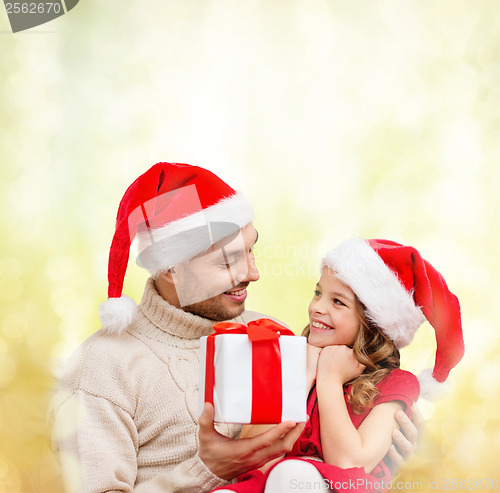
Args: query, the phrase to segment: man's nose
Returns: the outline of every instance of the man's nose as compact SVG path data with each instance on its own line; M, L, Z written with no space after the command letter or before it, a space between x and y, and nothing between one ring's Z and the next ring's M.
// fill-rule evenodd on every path
M247 283L257 281L260 277L259 271L255 263L255 259L253 253L249 252L246 256L246 264L244 268L244 272L241 272L237 279L238 283Z
M255 259L253 253L247 255L247 261L248 269L247 278L249 282L253 282L258 280L260 278L260 274L255 262Z

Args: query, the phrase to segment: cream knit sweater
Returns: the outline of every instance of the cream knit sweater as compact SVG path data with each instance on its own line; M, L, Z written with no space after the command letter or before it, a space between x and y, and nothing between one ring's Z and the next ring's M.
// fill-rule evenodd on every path
M54 441L59 450L66 489L70 492L88 493L107 492L163 493L182 492L205 492L228 483L211 472L197 455L198 445L197 428L199 373L199 338L212 332L213 322L175 308L158 295L153 280L149 278L135 322L122 335L110 335L100 330L87 339L70 359L54 401ZM232 438L239 436L241 425L222 424L217 426L218 431ZM237 321L245 323L262 316L254 312L246 312Z

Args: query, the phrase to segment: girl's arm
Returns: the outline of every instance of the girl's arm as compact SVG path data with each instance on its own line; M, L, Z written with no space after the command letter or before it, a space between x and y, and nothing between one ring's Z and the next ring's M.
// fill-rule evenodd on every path
M321 349L308 343L307 344L307 356L306 379L306 395L308 395L312 387L316 380L318 362Z
M363 422L359 429L355 428L349 416L344 398L343 384L361 374L364 368L354 357L351 349L345 346L328 346L321 351L318 367L317 388L320 423L320 434L324 461L343 468L356 467L364 467L366 472L370 472L386 454L392 442L392 431L398 427L395 417L395 413L404 407L399 402L393 401L381 404L375 407Z

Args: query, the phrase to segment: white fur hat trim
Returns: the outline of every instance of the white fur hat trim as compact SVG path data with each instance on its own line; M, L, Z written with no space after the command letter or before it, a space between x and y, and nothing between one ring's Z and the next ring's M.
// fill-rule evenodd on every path
M415 303L411 293L407 292L396 275L366 241L355 238L346 241L328 253L322 262L322 269L326 266L334 270L338 279L351 288L358 298L366 307L369 318L378 325L395 344L400 349L411 342L417 329L425 319L421 309Z
M235 224L241 228L252 222L254 215L253 209L241 192L237 193L199 212L174 221L160 228L139 232L137 236L137 249L141 254L141 260L139 265L145 268L152 273L188 261L204 251L210 246L202 243L190 242L186 243L180 236L176 239L176 235L208 224L212 222L223 222ZM164 251L167 238L168 240L168 254ZM165 264L168 257L168 265Z
M418 379L420 384L420 396L428 400L433 400L435 399L449 388L448 382L438 382L432 375L433 369L425 369L418 375Z

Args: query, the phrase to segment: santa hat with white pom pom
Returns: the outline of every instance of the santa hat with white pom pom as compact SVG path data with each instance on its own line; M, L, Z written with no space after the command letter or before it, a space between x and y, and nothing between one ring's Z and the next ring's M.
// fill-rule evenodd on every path
M444 278L428 261L424 260L415 248L387 240L372 240L350 239L329 252L322 261L322 268L326 266L334 270L338 279L350 287L366 308L367 315L394 343L397 348L402 348L411 342L417 329L426 319L434 328L437 345L434 368L423 372L419 377L422 397L431 398L440 389L447 378L450 371L460 360L464 353L464 345L461 322L460 306L457 297L450 292Z
M108 267L108 299L99 306L99 314L103 329L110 333L120 334L134 319L137 309L136 301L122 294L124 280L132 241L137 238L138 248L137 264L153 273L188 261L206 251L214 244L250 223L253 218L253 209L242 194L236 191L213 173L203 168L186 164L161 162L156 164L134 181L126 191L119 205L115 231L110 249Z

